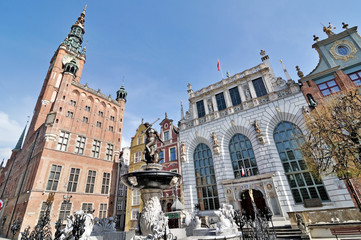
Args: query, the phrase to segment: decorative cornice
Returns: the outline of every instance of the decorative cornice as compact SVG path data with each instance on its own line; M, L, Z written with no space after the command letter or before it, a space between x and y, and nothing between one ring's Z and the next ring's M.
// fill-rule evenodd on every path
M82 85L81 83L74 81L72 81L72 85L73 85L82 89L83 90L93 94L101 98L114 104L118 106L120 106L120 103L119 103L115 100L108 96L106 96L98 91L96 91L90 88L86 85Z
M326 70L322 72L317 73L312 75L309 75L305 77L298 80L300 83L305 82L309 80L317 78L322 76L333 72L339 69L340 67L341 66L337 66Z

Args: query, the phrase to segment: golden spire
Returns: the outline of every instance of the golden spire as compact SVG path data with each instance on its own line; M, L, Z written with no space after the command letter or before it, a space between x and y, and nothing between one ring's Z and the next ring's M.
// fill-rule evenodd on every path
M75 24L80 26L80 27L84 28L85 17L86 7L87 9L87 4L86 4L83 10L83 11L78 18Z

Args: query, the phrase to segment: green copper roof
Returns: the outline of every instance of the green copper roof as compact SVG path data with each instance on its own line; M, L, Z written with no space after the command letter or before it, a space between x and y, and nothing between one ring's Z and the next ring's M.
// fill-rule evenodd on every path
M26 125L16 145L14 149L13 150L13 151L17 151L21 150L23 141L24 139L26 129L27 125Z

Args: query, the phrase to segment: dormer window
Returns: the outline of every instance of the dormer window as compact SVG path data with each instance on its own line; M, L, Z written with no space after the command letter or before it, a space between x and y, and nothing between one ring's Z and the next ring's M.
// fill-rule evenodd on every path
M165 131L164 134L164 139L163 140L165 141L169 140L169 131Z

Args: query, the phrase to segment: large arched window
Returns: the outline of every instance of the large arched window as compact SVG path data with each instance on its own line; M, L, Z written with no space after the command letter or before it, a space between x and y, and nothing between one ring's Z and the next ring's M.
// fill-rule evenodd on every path
M305 199L318 198L324 201L329 199L322 181L314 178L307 168L303 159L302 154L299 149L299 145L302 145L304 141L303 135L300 129L292 123L284 121L277 125L274 131L274 138L285 172L289 184L296 203L302 203Z
M210 210L219 209L219 203L218 194L215 175L214 171L212 155L210 148L206 144L200 143L196 148L194 152L194 162L196 182L196 186L199 208L200 206L200 210Z
M250 140L245 136L241 134L236 134L231 138L229 146L229 150L233 167L235 178L239 178L249 176L256 175L258 174L258 170L252 146Z

